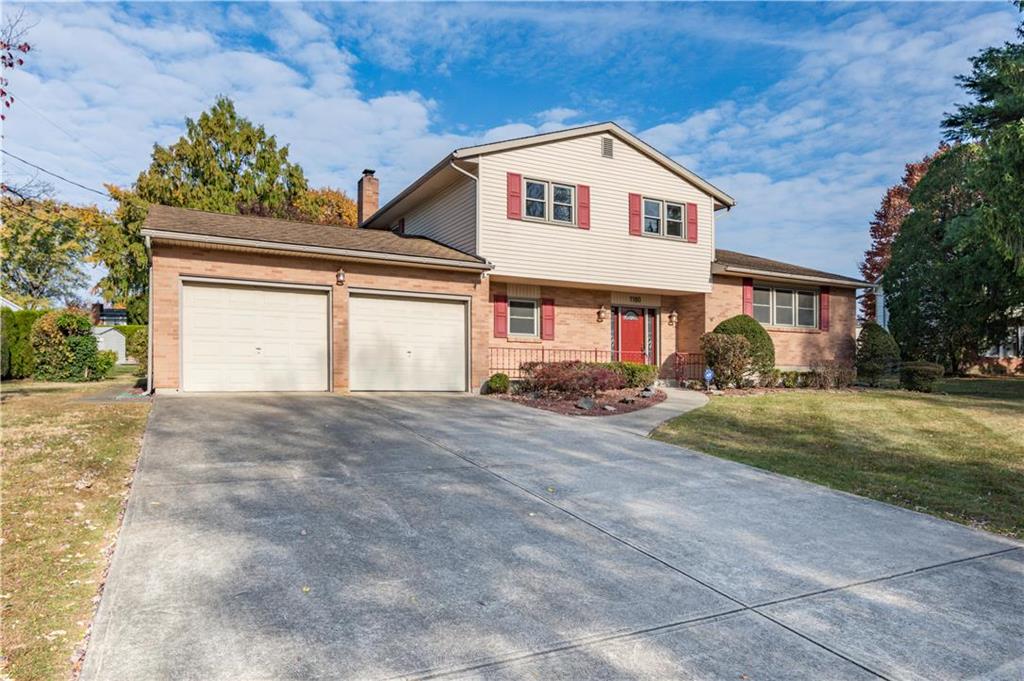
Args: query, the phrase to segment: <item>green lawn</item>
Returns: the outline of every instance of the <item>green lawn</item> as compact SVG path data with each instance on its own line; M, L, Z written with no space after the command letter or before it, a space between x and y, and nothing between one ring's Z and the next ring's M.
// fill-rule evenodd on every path
M838 392L796 391L755 396L715 396L707 406L669 421L652 434L657 439L923 512L1012 537L1024 537L1024 379L973 378L944 380L931 395L884 389Z
M80 646L91 619L137 458L149 407L145 400L110 403L80 401L82 397L119 387L128 389L136 380L121 368L112 379L90 384L49 384L26 381L3 382L0 409L3 427L2 487L2 537L0 614L3 624L0 634L0 679L66 679L72 674L72 657Z

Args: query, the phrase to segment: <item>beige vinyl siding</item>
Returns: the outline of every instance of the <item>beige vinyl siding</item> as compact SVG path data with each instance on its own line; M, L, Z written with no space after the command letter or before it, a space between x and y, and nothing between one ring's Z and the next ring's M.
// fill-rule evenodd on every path
M425 236L467 253L475 253L476 241L476 182L467 177L462 177L432 197L413 208L405 217L405 234Z
M601 156L601 138L607 134L594 135L490 154L480 158L481 203L479 252L495 265L492 275L674 291L710 292L710 268L714 250L714 215L712 198L661 165L620 140L615 138L613 159ZM558 182L590 185L590 230L571 226L507 219L506 172L520 173L525 177ZM638 193L649 198L698 204L698 243L659 237L629 235L628 193Z

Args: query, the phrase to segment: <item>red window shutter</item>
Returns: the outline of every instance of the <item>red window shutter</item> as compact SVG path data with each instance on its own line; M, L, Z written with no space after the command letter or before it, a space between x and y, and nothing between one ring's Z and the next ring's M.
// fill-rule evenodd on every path
M578 207L578 226L582 229L590 229L590 188L586 185L578 185L577 189Z
M743 314L750 316L753 316L753 280L750 278L744 278L742 283L743 285L742 299L743 307Z
M629 193L629 235L641 235L641 198L640 194Z
M687 203L687 241L695 244L698 240L698 213L697 204L693 203Z
M823 331L829 331L830 299L830 287L821 287L820 291L819 312L819 328Z
M541 302L541 340L554 340L555 334L555 303L553 299L544 298Z
M493 298L493 314L494 336L497 338L506 338L508 330L508 300L506 295L500 294L495 294Z
M507 218L518 220L522 219L522 175L514 173L507 173Z

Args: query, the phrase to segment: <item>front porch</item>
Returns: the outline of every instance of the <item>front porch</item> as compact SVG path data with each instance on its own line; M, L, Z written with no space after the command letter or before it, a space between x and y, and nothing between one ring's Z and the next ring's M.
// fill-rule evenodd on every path
M697 339L688 337L696 330L687 321L695 315L703 315L703 294L662 295L629 291L600 290L496 281L492 280L490 289L494 312L489 349L489 373L503 372L514 378L521 377L523 364L534 362L576 361L595 362L628 361L658 366L661 378L698 379L703 371L703 357L695 352Z

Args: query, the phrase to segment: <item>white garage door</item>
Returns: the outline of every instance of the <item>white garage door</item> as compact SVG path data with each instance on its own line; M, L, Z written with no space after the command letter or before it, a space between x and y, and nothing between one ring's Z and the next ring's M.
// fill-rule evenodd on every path
M466 302L459 301L362 295L353 294L349 304L350 352L350 390L436 391L465 391L467 387L466 356Z
M324 291L315 290L187 283L183 286L182 341L183 389L187 391L324 391L329 389L328 318L328 294Z

